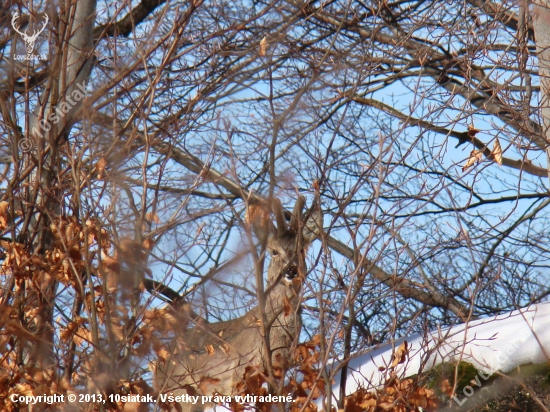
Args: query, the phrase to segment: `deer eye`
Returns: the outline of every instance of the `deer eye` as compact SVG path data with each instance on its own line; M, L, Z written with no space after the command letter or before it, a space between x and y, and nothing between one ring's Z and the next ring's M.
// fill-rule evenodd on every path
M272 253L273 256L275 256L279 255L279 252L277 250L273 250Z

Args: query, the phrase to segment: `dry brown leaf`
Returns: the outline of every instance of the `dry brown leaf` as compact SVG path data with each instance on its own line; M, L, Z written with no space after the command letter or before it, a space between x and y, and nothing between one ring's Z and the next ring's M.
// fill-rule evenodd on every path
M102 254L102 263L104 267L110 270L117 272L120 270L120 265L118 260L109 256L106 254Z
M73 263L75 263L79 262L83 260L82 253L82 252L79 246L73 246L68 252L68 257L74 261Z
M404 363L408 354L408 346L407 341L404 341L397 349L394 354L392 363L390 367L393 368L399 364L400 364Z
M481 130L476 129L473 125L468 125L468 132L467 132L469 137L471 138L475 137L475 135Z
M166 360L170 357L170 353L163 347L160 348L154 351L156 352L158 357L162 362L166 362Z
M501 166L502 166L502 149L498 138L495 138L495 141L493 146L492 155L494 156L494 160Z
M142 241L142 245L143 249L147 251L151 251L155 244L154 240L148 237Z
M450 385L449 379L444 379L446 380L442 380L439 385L441 392L442 392L448 396L452 396L453 395L452 388L451 383Z
M103 157L101 157L98 162L97 165L97 167L98 179L102 179L105 168L107 163L105 158Z
M315 179L311 187L316 193L319 193L320 191L320 185L319 180Z
M419 406L426 409L428 401L425 390L422 390L422 388L419 388L418 390L409 394L408 398L407 398L410 403L414 405Z
M159 216L155 213L150 212L146 214L146 220L148 220L150 222L159 223L160 221L160 220Z
M19 383L15 385L15 391L20 394L26 396L34 396L34 393L32 388L29 384L25 383L19 384Z
M213 356L215 352L214 347L210 344L206 346L206 349L209 356Z
M413 380L409 378L410 379L406 379L400 382L398 382L397 387L402 391L410 391L413 386L414 382Z
M213 385L221 381L220 380L220 379L208 377L203 377L200 379L199 388L201 392L202 390L202 393L208 393L208 387L209 385Z
M8 225L8 211L9 203L5 201L1 201L3 202L0 202L0 231L2 231L6 229Z
M272 232L274 228L270 217L270 211L268 206L264 203L257 203L249 206L245 217L245 221L252 226L252 228L256 236L261 240L262 240Z
M226 354L228 354L230 350L229 344L225 343L224 344L220 346L220 349Z
M373 408L376 407L376 399L372 398L371 399L367 399L363 400L360 404L357 405L361 407L362 408L367 409L371 407Z
M469 167L473 166L476 162L480 162L482 158L483 154L483 150L475 150L474 148L470 154L470 156L466 162L462 169L463 172L467 170Z
M91 342L92 340L91 334L89 330L84 327L80 326L82 327L79 327L76 333L73 337L73 341L80 347L84 341Z
M266 55L267 47L267 39L265 35L262 40L260 42L259 52L260 56L264 56Z
M67 328L62 328L60 334L60 338L63 342L67 342L71 337L73 333L77 330L78 326L79 325L75 322L70 322L67 326Z
M390 411L395 412L396 410L394 407L394 406L393 402L383 402L377 405L382 410L386 411Z
M321 335L319 334L317 334L312 337L311 341L309 341L312 345L317 346L321 345L320 344L321 339Z
M390 396L394 396L398 395L399 392L398 391L395 387L391 386L386 388L385 389L385 394Z
M283 309L285 317L289 316L291 313L291 307L290 302L287 296L285 295L284 294L283 305Z

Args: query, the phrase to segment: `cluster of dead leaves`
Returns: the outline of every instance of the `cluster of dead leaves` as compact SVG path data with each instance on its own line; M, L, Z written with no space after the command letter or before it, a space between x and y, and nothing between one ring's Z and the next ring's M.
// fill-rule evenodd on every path
M114 361L100 350L95 358L89 357L89 348L92 341L90 319L84 316L75 316L68 321L58 318L49 328L54 327L62 347L69 347L72 341L75 345L75 361L71 376L59 376L56 370L22 365L18 355L18 341L28 342L32 352L32 346L41 344L35 333L45 326L47 321L44 315L48 302L42 297L47 296L48 288L56 281L65 287L76 291L76 295L82 297L87 308L94 307L98 323L104 325L109 335L119 342L121 348L128 342L133 354L142 358L155 352L160 360L168 358L168 352L159 336L182 327L184 320L168 308L145 311L133 333L129 335L127 306L118 302L114 294L121 283L121 276L125 269L140 268L146 273L147 255L154 245L150 239L146 239L140 244L124 238L115 244L110 233L92 217L84 222L74 217L63 216L53 219L49 225L51 239L46 250L39 254L32 252L32 247L16 241L1 239L0 243L4 256L0 269L0 275L13 277L14 282L11 292L16 298L7 302L0 301L3 308L0 314L0 354L0 411L19 411L22 404L10 402L10 395L32 396L73 393L102 393L105 399L108 394L141 395L154 394L154 390L144 381L122 382L116 373L100 365L111 365ZM105 405L109 411L139 412L149 410L149 405L138 401ZM0 201L0 233L11 229L12 219L9 203ZM92 292L84 279L86 264L90 265L95 285ZM177 409L179 405L159 405L166 411ZM158 216L148 213L147 219L158 223ZM100 164L98 173L103 173L104 166ZM104 284L96 283L98 278L102 279Z
M77 346L81 347L84 341L91 341L91 334L89 330L85 325L88 322L86 318L82 317L78 317L75 321L72 321L68 323L67 327L62 329L60 333L60 337L61 341L66 342L72 339Z
M96 244L106 251L111 247L111 241L107 232L92 221L87 222L85 231L76 218L67 218L63 217L51 223L50 228L53 239L53 245L42 255L31 254L23 244L16 242L3 241L1 246L5 251L5 258L0 269L0 275L12 275L17 280L33 280L34 285L43 284L48 285L53 278L64 285L76 287L77 282L75 278L80 272L84 265L84 250L88 250ZM0 204L0 228L7 220L4 208Z
M257 396L264 396L268 395L267 383L269 382L267 371L259 365L254 365L246 367L240 382L236 386L235 391L235 395L239 395L244 396L248 395ZM278 380L283 379L289 363L285 361L280 353L274 356L272 364L273 376ZM260 411L269 412L272 410L272 403L268 402L257 402L254 408ZM238 412L243 412L246 408L243 404L236 402L233 396L230 406L233 411ZM289 391L285 391L287 394Z
M427 388L417 387L412 379L398 380L394 372L390 372L391 376L385 384L383 388L374 392L361 389L346 398L345 409L346 412L375 412L380 411L399 412L436 411L438 405L435 391Z
M127 336L127 328L121 313L125 307L117 306L111 312L108 326L113 338L122 344L129 340L133 355L143 358L153 352L157 355L159 362L165 362L170 355L161 337L166 334L179 329L189 321L187 317L178 315L172 308L164 308L149 310L145 310L138 328L131 336ZM60 338L62 342L72 341L80 348L87 343L92 342L88 318L78 317L60 329ZM100 286L96 286L94 290L96 299L95 306L100 324L105 324L105 305ZM86 295L87 300L92 299L89 291Z
M241 380L237 385L236 390L236 395L246 396L247 395L265 397L268 393L268 384L267 372L259 365L247 366ZM273 402L256 402L253 409L264 412L269 412L273 410ZM230 405L231 410L235 412L242 412L247 410L247 406L241 403L237 402L233 396ZM284 378L283 373L283 369L281 366L281 359L277 359L274 363L274 372L276 380ZM294 380L282 390L284 394L293 392L295 385L299 386ZM291 410L302 410L294 402ZM316 412L315 405L312 409L306 408L307 411Z
M311 341L297 345L293 354L295 369L303 376L299 382L292 378L283 389L284 394L292 393L293 399L290 411L295 412L303 410L307 412L316 412L317 408L310 400L324 395L324 380L318 379L319 371L315 366L319 361L320 351L319 353L320 335L315 335ZM241 380L236 388L236 394L244 396L248 395L265 397L268 393L268 384L267 372L259 366L247 366ZM281 380L285 378L285 373L289 366L289 362L283 358L281 354L276 354L272 363L272 368L275 379ZM272 410L272 403L266 402L258 403L254 407L259 411L268 412ZM234 401L230 406L233 411L238 412L245 410L246 406Z
M145 264L145 255L153 246L151 242L138 246L133 243L122 241L120 246L116 247L108 231L92 218L82 222L72 217L61 217L51 221L49 229L52 241L47 250L40 254L33 253L25 244L15 241L1 240L0 246L5 254L0 269L0 275L13 277L14 283L11 292L16 299L6 304L0 299L3 309L0 315L0 325L3 331L0 335L0 352L4 354L0 359L0 410L19 411L22 405L10 401L10 395L35 396L78 392L79 388L85 388L83 393L115 393L119 386L120 393L133 394L153 393L153 389L140 382L122 382L112 373L98 373L89 356L88 348L92 340L90 319L77 315L66 323L59 317L52 326L58 328L59 343L66 345L71 342L75 342L75 366L71 376L59 376L55 372L43 368L31 370L17 359L16 340L29 342L30 347L41 344L35 333L46 325L45 307L48 303L43 298L54 280L82 294L82 278L87 261L91 264L92 274L102 275L100 266L113 274L113 285L118 285L117 277L123 264L127 266ZM141 322L132 335L128 335L127 308L122 304L117 304L109 289L97 283L91 292L86 286L83 298L88 308L94 307L98 322L105 326L107 317L106 303L110 301L108 333L121 343L129 342L134 355L138 355L142 358L154 351L160 358L168 356L165 348L155 333L181 327L182 321L166 309L160 309L144 312ZM8 202L0 202L0 231L8 230L11 221ZM123 405L107 405L109 411L144 411L149 409L149 405L127 403ZM112 364L113 359L99 359L104 364ZM102 265L98 262L102 255L106 258ZM166 405L165 410L173 410Z
M397 365L405 362L408 356L408 346L406 340L395 351L388 367L388 377L383 387L376 391L369 391L361 389L346 398L344 412L376 412L380 411L397 412L417 412L421 410L428 411L434 411L437 407L437 399L434 391L424 387L418 387L412 379L399 380L394 370ZM326 396L325 389L325 382L321 377L317 366L320 360L320 335L315 335L312 340L297 346L294 353L295 368L301 376L299 380L292 378L282 391L293 394L293 401L290 407L291 412L296 412L304 410L308 412L317 412L317 406L310 401ZM243 378L237 389L238 394L243 395L249 394L259 396L267 395L267 380L265 371L257 367L248 366L245 371ZM276 379L284 379L284 373L285 369L280 367L280 359L272 362ZM257 403L254 408L266 412L271 410L272 405L267 403ZM242 412L246 406L234 402L231 407L234 412ZM379 371L384 372L386 368L381 367Z
M302 378L300 382L291 379L289 384L285 389L289 392L293 393L295 401L292 405L292 412L299 411L306 403L309 399L314 400L325 395L325 382L320 376L319 370L317 366L320 359L320 352L319 350L321 339L320 335L314 335L312 339L297 346L294 355L296 364L296 370L300 373ZM311 411L317 408L310 402L306 405L305 409Z
M147 266L148 254L155 244L150 238L145 238L140 244L129 238L122 238L112 250L101 250L101 262L98 268L98 272L107 286L108 292L115 292L120 288L127 291L132 290L135 286L136 277L139 279L142 273L152 277L152 272ZM141 282L138 287L144 292L145 288Z
M52 369L32 367L24 365L13 365L9 368L0 367L0 410L8 412L15 412L21 410L21 402L12 402L11 396L27 396L52 395L59 392L59 387L55 378L55 374Z
M124 381L119 383L117 389L120 394L125 396L132 395L138 395L143 396L150 395L154 398L156 398L156 393L144 380L137 380L132 382L128 382ZM149 404L142 402L136 401L124 402L119 401L116 403L117 411L132 412L146 412L150 410ZM161 403L160 407L167 411L173 410L167 405L162 405Z
M98 256L100 261L97 265L97 272L106 283L108 292L115 292L122 285L132 290L134 283L134 275L141 271L151 275L150 271L147 267L147 255L154 245L152 239L146 238L139 244L128 238L123 238L115 244L109 232L104 228L93 218L86 220L84 226L74 218L62 218L50 225L55 241L54 246L51 251L46 251L46 265L57 280L66 285L76 286L75 275L80 272L85 264L84 258L91 262ZM99 256L89 252L84 251L99 250ZM128 268L127 273L123 273L122 267ZM142 283L140 288L144 290Z
M396 366L407 361L409 349L406 340L395 351L387 369L387 378L383 387L375 391L369 391L361 389L346 398L344 412L376 412L380 411L395 412L402 412L435 411L438 405L435 391L424 387L420 387L411 379L399 380L394 370ZM325 391L325 382L320 376L318 366L320 359L320 335L315 335L312 340L297 346L294 353L295 369L302 375L300 380L291 379L284 389L284 393L293 393L293 402L290 407L292 412L296 412L304 410L308 412L317 412L317 406L310 401L327 395ZM257 368L248 367L239 390L241 394L265 395L267 391L265 374L260 372ZM271 410L271 405L257 404L256 408L263 411ZM232 410L240 412L245 408L241 405L232 405ZM274 369L277 370L277 362L274 362ZM384 372L386 368L381 367L379 371ZM281 374L278 378L285 378Z
M0 324L3 328L0 338L0 372L0 411L21 411L21 403L11 401L11 396L27 396L50 395L60 392L63 388L57 379L55 367L38 366L21 362L15 349L18 339L25 339L33 344L39 344L36 336L23 327L18 311L11 306L7 306L0 312Z
M144 357L153 350L156 353L158 361L163 363L166 362L171 355L161 339L161 336L181 329L186 327L188 323L188 317L175 312L172 308L167 307L150 310L145 310L141 324L137 331L132 337L131 343L134 353L140 357Z
M407 341L404 341L394 352L391 363L388 368L388 376L384 385L381 389L374 391L369 391L361 389L346 398L345 407L345 412L375 412L379 411L398 412L417 412L421 410L428 411L435 411L438 405L436 394L433 390L423 387L418 387L412 379L399 380L394 370L397 365L405 363L408 357L409 349ZM379 370L383 372L387 369L380 366Z

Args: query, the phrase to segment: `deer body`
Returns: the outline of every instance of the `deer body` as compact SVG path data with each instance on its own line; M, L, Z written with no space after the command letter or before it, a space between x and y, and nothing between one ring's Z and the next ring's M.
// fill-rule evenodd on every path
M156 380L157 386L162 393L172 392L176 395L186 394L189 386L200 395L212 395L217 394L229 396L238 394L238 384L242 384L245 372L267 374L268 363L282 375L287 367L292 346L296 343L302 327L299 294L301 283L305 274L305 260L304 249L316 237L303 229L304 224L301 220L301 210L305 201L300 197L296 203L289 228L284 220L280 203L275 202L274 212L277 217L278 229L262 215L260 221L249 220L257 237L266 241L266 249L271 255L267 276L268 282L265 290L264 309L259 305L240 318L222 322L199 324L185 332L184 344L180 351L166 362L165 366L157 369ZM201 405L181 404L184 411L199 410L210 405ZM309 223L314 222L317 229L322 226L322 218L317 217L308 219Z

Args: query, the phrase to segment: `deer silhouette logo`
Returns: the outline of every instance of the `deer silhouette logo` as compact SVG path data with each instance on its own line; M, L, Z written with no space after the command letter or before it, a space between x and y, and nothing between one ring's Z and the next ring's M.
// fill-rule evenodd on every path
M32 54L35 44L37 38L44 30L49 20L48 15L44 13L45 19L42 28L38 30L34 30L32 35L28 35L27 30L23 32L19 31L20 26L17 22L19 17L19 13L15 13L12 18L12 26L15 31L21 35L26 44L26 50L28 55Z

